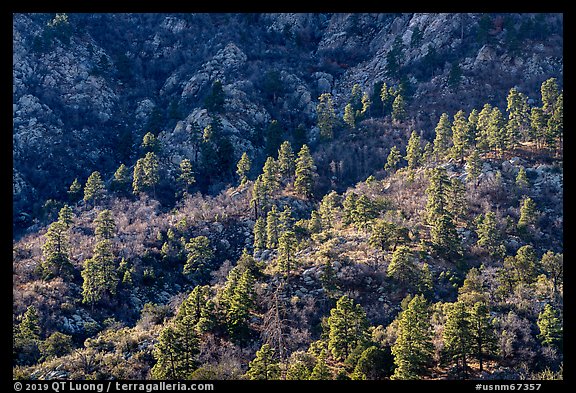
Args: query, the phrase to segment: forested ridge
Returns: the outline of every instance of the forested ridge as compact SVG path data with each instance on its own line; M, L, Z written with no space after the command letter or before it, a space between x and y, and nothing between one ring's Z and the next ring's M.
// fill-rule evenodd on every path
M291 99L281 65L256 82L267 115L257 124L259 100L247 101L248 90L224 71L211 73L205 62L183 88L181 101L164 99L165 111L151 105L142 127L126 141L98 150L96 169L53 175L65 187L39 186L22 198L43 195L32 210L14 213L13 270L13 376L19 379L180 379L323 380L563 379L563 92L561 74L537 74L530 83L487 92L484 98L467 98L465 60L445 64L439 76L402 61L427 35L414 26L411 17L409 41L394 40L385 53L385 73L381 78L325 89L307 103ZM534 32L535 26L550 26L546 34L557 39L556 17L484 15L474 18L476 30L467 32L459 25L464 52L493 47L522 59L523 50L549 38ZM43 32L29 41L40 59L75 38L80 25L89 30L89 21L62 13L47 19ZM296 34L287 27L267 46L307 49L325 40L303 26ZM190 99L184 93L206 74L203 93ZM17 153L19 177L29 176L25 149ZM419 84L442 83L436 98L423 94ZM324 71L340 81L355 75L352 71L335 71L324 64ZM371 61L345 52L357 71ZM135 94L138 76L119 76ZM367 37L353 28L355 22L345 18L348 36ZM259 21L228 15L228 22L253 24ZM310 117L295 115L303 106L312 108ZM187 117L179 113L192 102L197 106ZM336 24L333 16L324 18L326 32ZM240 123L247 106L253 119Z

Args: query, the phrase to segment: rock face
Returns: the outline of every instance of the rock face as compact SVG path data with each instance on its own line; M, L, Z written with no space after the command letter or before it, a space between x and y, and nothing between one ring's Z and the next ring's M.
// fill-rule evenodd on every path
M398 51L396 61L414 90L410 109L415 113L423 111L432 118L437 107L449 110L459 104L468 110L490 100L499 105L505 105L505 96L490 96L490 91L504 91L516 85L533 98L539 97L539 86L544 79L562 76L561 14L545 15L544 21L561 28L549 38L535 36L522 39L512 55L507 45L507 29L517 31L527 19L535 19L534 14L511 15L503 29L493 17L486 42L478 40L481 16L477 14L286 14L71 14L59 19L47 14L15 14L13 20L13 145L14 159L13 190L15 215L37 209L49 198L65 200L67 189L76 176L83 183L92 171L99 170L108 181L121 162L131 167L139 157L141 137L148 131L156 132L167 148L163 152L168 173L175 173L180 160L197 155L189 134L192 129L202 129L217 115L234 146L234 161L245 151L256 156L264 143L256 137L274 119L279 121L287 135L299 125L304 126L309 137L315 134L317 97L326 91L333 94L337 114L341 115L354 83L370 94L375 82L384 81L390 85L398 85L401 75L390 72L390 52ZM205 100L215 80L222 81L224 96L223 111L216 115L206 110ZM447 81L450 69L456 65L460 67L466 94L450 90Z

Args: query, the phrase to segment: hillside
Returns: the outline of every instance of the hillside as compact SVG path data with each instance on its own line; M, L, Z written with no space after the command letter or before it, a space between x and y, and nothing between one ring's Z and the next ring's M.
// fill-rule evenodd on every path
M563 165L562 14L14 14L13 245L13 378L35 379L563 379Z

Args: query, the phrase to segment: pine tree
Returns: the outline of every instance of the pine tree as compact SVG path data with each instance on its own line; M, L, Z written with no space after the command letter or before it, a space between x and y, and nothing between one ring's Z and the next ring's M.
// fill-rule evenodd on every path
M388 171L393 172L397 169L401 159L401 154L398 148L394 145L391 149L389 155L388 154L386 165L385 163L384 169Z
M356 205L358 198L357 194L353 192L349 192L346 196L343 202L343 214L342 218L344 225L349 225L354 222Z
M67 192L68 194L68 198L70 203L74 203L77 202L81 195L82 191L82 187L80 183L76 177L70 186Z
M292 211L290 205L286 204L288 205L285 205L283 211L280 213L278 221L278 229L279 233L282 233L288 231L293 231L294 227L294 223L295 221L293 217L292 216Z
M241 157L237 164L237 168L236 172L239 177L241 186L245 184L248 180L247 174L250 172L251 166L251 161L246 152L244 152Z
M518 249L514 258L510 259L506 258L513 264L509 266L505 262L505 267L509 267L508 273L518 282L529 284L535 281L536 277L536 268L538 261L536 251L532 245L524 245Z
M547 123L545 115L542 109L537 107L532 107L530 114L530 138L536 142L536 147L539 149L543 147L546 137Z
M323 197L320 203L318 211L320 216L322 228L324 230L328 230L332 229L335 223L335 212L337 208L338 204L338 194L334 191L332 191Z
M254 290L255 280L253 274L250 269L245 269L240 275L231 295L229 299L226 315L226 326L231 337L238 340L241 340L247 337L249 332L248 321L250 314L250 310L255 306L255 288Z
M372 228L372 233L369 239L369 244L373 247L377 248L383 251L387 250L391 248L393 252L396 251L398 245L405 243L409 240L408 233L408 229L391 222L386 221L381 219L377 219Z
M553 308L550 304L546 304L542 312L538 316L537 324L540 331L538 335L543 345L555 346L562 349L563 337L563 331L562 322L559 316L558 311Z
M295 156L290 143L291 142L285 141L281 144L278 154L278 168L281 175L284 179L292 179L295 175Z
M111 240L115 236L116 230L116 225L111 211L107 209L100 211L97 217L94 221L95 230L95 234L98 240Z
M530 187L530 183L527 177L526 171L525 170L522 166L519 170L515 180L516 186L519 190L520 192L524 192L527 191Z
M144 135L143 140L141 146L143 150L143 152L147 153L148 152L152 152L156 154L159 153L160 147L160 142L154 134L150 132L148 132Z
M399 92L394 99L394 100L392 104L392 120L400 122L406 119L407 114L405 101L403 97Z
M550 116L552 114L554 106L557 101L559 94L559 89L556 78L550 78L543 82L541 86L541 91L542 109L544 113Z
M362 95L361 103L362 108L361 109L357 114L357 118L363 119L368 113L370 109L372 103L370 97L366 91Z
M433 334L430 319L430 314L427 303L423 295L417 295L412 298L407 307L397 318L398 324L398 329L396 342L392 347L392 353L394 356L394 363L396 367L391 379L400 380L409 380L420 379L430 364L432 359L434 348L432 341Z
M487 289L484 284L484 280L481 274L481 269L475 268L471 268L467 273L462 286L458 290L458 301L460 301L471 307L478 302L488 302L488 297Z
M331 310L328 320L328 349L336 359L345 360L348 356L357 345L366 342L368 338L368 323L365 312L359 304L354 304L353 300L346 296L342 296L336 303L336 307Z
M443 334L444 348L447 354L454 360L466 379L467 373L467 357L471 354L473 342L472 328L470 320L470 315L464 302L455 302L450 308L447 314Z
M466 162L466 166L467 180L473 182L474 185L477 186L479 177L482 172L482 161L479 154L477 149L475 147L468 157Z
M316 109L317 115L317 124L320 131L320 137L325 140L329 140L333 138L333 130L335 123L336 116L335 115L332 97L331 93L324 93L318 98L319 102Z
M73 266L69 258L69 230L68 225L60 221L55 221L49 226L45 236L45 241L42 247L43 259L41 266L44 274L44 278L50 278L63 275L68 276L73 271Z
M517 226L518 231L522 234L526 233L530 227L534 227L537 222L539 213L536 206L535 202L529 197L525 197L520 208L520 215Z
M507 100L508 123L507 126L507 146L512 149L516 147L518 143L525 135L525 131L528 119L529 119L528 113L529 109L528 102L528 98L522 93L515 88L511 88L508 95Z
M211 92L206 97L204 101L205 108L211 113L222 113L224 110L225 99L225 95L222 82L218 79L213 82Z
M410 138L409 138L406 150L406 154L405 158L408 164L408 169L412 170L416 169L419 165L421 161L422 157L421 146L420 138L416 131L412 131Z
M84 196L83 200L87 203L93 200L95 204L104 194L105 189L104 184L98 171L94 171L88 178L85 185L84 190Z
M493 212L489 211L479 220L476 231L477 235L478 235L477 246L482 248L487 251L489 255L496 258L498 257L502 257L502 243L501 234L497 226L496 217Z
M364 230L365 231L368 227L370 222L377 216L377 212L372 201L365 195L361 195L357 200L353 212L353 222L356 227L360 230Z
M259 217L256 221L254 227L253 234L254 232L254 251L262 250L266 248L266 224L263 218Z
M214 257L214 253L210 245L210 240L204 236L197 236L199 237L191 238L189 242L185 244L185 248L188 253L186 262L183 269L183 273L186 275L203 276L209 272L211 263Z
M283 140L283 131L282 127L278 121L274 119L271 121L266 130L266 137L265 152L268 157L275 157L281 144Z
M270 196L269 191L266 186L263 179L263 175L259 175L255 181L252 190L252 196L250 202L250 206L254 208L255 218L263 217L269 209L270 201Z
M478 123L479 113L477 109L473 109L470 113L468 117L468 133L469 139L468 144L471 148L472 147L476 145L476 138L478 131Z
M476 127L477 131L475 140L476 142L476 147L482 152L487 152L490 147L489 141L490 137L489 136L490 118L492 114L493 109L490 104L486 103L478 114L476 122Z
M389 113L391 112L391 105L393 100L393 96L394 95L390 94L389 88L386 83L383 83L380 92L380 98L382 105L383 111L383 115L385 116Z
M552 113L549 118L547 123L546 138L546 143L550 149L557 149L561 146L563 134L563 95L564 94L560 93L552 109Z
M66 204L60 209L58 216L58 221L62 222L67 228L68 230L71 226L73 221L74 215L74 214L71 208Z
M195 183L194 173L191 161L188 159L183 159L180 163L180 174L178 179L183 186L186 193L187 193L191 185Z
M473 307L470 313L470 321L472 344L472 353L479 362L479 371L483 372L483 361L486 356L494 354L496 351L496 343L497 341L493 324L488 306L483 302L476 302Z
M295 260L295 256L294 256L297 244L296 236L293 230L289 229L282 232L278 240L278 262L279 270L286 276L284 277L289 277L294 267Z
M502 113L498 107L494 107L492 111L488 120L487 135L488 146L494 153L498 152L502 153L506 149L507 145L507 135L506 124Z
M314 182L315 171L316 169L314 162L307 145L303 145L303 146L299 153L296 162L295 179L294 186L297 193L302 196L309 199L313 196Z
M468 203L466 199L466 188L464 184L461 180L454 176L450 181L450 185L448 203L448 210L455 220L465 220L468 207Z
M326 350L323 348L317 358L315 366L313 368L309 378L311 380L332 380L332 374L326 362Z
M277 163L273 157L268 157L263 167L262 178L263 184L268 193L272 195L278 191L280 187L278 167Z
M451 146L452 136L452 131L449 118L447 113L442 113L438 123L435 129L434 150L437 159L440 160L444 158L448 152Z
M15 330L13 337L13 353L18 356L19 363L26 364L35 364L39 357L39 345L41 342L40 337L41 331L38 311L34 305L29 305L23 315L20 323Z
M261 348L256 353L255 359L249 363L248 371L246 372L245 377L251 380L276 380L280 378L280 367L274 358L274 349L268 344L263 344Z
M82 288L83 302L93 306L102 300L105 294L115 295L118 282L112 249L112 245L110 240L105 239L99 241L95 246L92 258L84 260L84 268L82 272L83 283Z
M129 186L131 181L130 177L130 173L125 164L121 164L115 172L114 177L112 181L112 186L113 190L118 191L123 193L128 191Z
M454 120L451 128L452 132L452 136L453 144L450 155L455 159L461 162L463 161L465 154L469 147L470 138L469 125L468 121L463 110L459 110L454 116Z
M350 128L354 129L355 127L355 111L351 103L348 103L345 107L344 109L343 120Z
M273 249L277 248L278 244L278 240L280 235L279 228L279 218L277 209L275 204L273 205L271 210L268 212L266 222L266 247L269 249Z
M155 188L160 179L159 174L159 162L155 152L147 152L144 158L138 159L134 167L133 182L133 191L135 195L146 190L152 188L155 195Z
M402 286L411 286L411 283L415 282L418 276L418 272L410 249L404 245L400 245L393 253L392 258L388 266L387 273L388 277L393 278L399 282Z
M180 380L190 379L192 373L198 365L197 359L199 352L199 339L194 326L194 319L190 316L186 316L170 323L165 327L161 331L153 354L157 361L151 370L151 375L153 379Z

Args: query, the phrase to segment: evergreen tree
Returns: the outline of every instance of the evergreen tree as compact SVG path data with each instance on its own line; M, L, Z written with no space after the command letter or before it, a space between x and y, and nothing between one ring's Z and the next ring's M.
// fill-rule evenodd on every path
M369 239L369 244L373 247L377 248L383 251L387 250L391 248L393 252L396 251L398 245L405 243L409 240L408 232L408 228L402 227L394 223L379 219L378 218L372 228L372 233Z
M148 152L152 152L156 154L159 153L160 147L160 142L154 134L150 132L148 132L144 135L143 140L141 146L143 150L143 152L147 153Z
M486 356L494 354L496 351L496 345L497 341L494 328L490 314L490 310L486 304L482 302L477 302L474 305L470 313L470 319L472 344L472 353L479 362L479 371L483 372L483 361Z
M40 335L41 331L38 312L35 306L29 305L23 315L20 323L15 330L13 337L13 352L18 358L19 363L24 364L33 364L38 360L39 354Z
M538 149L542 147L546 138L546 128L547 124L545 115L542 109L537 107L532 107L530 114L530 123L529 136L532 140L536 142L536 146Z
M255 280L251 269L245 269L241 274L230 297L226 314L226 325L229 333L234 339L241 340L247 337L249 331L248 322L250 311L255 306L255 288L254 290Z
M318 98L319 102L316 109L317 117L317 124L320 131L320 137L325 140L329 140L333 138L333 130L335 123L336 118L333 104L332 95L329 93L324 93Z
M496 217L493 212L489 211L478 221L476 232L478 236L477 246L487 251L489 255L495 258L502 257L502 238L497 226Z
M195 323L191 316L185 316L169 323L160 333L157 344L154 349L154 356L157 361L151 370L152 379L183 380L190 379L192 373L196 368L198 364L199 342L198 334L194 328Z
M432 163L433 161L434 156L433 149L433 145L431 142L427 141L424 147L422 155L421 160L423 164L428 165Z
M278 168L281 175L284 179L292 179L295 175L295 157L290 142L284 141L281 145L278 154Z
M415 282L418 276L418 272L410 249L404 245L400 245L393 253L392 258L387 270L387 276L396 279L402 286L411 286L411 283Z
M466 166L467 180L472 182L476 186L478 182L479 177L482 172L482 161L479 154L477 149L474 148L468 157L466 162Z
M489 117L488 122L488 126L486 130L487 140L489 148L495 153L499 151L501 154L507 146L507 135L506 124L502 113L498 107L494 107Z
M383 115L385 116L390 113L391 113L391 105L393 101L393 95L390 93L389 88L386 83L383 83L381 87L380 94L380 98L382 105L383 111Z
M361 195L357 200L353 212L353 222L356 227L360 230L366 230L368 227L370 222L377 216L377 212L372 201L365 195Z
M443 335L444 348L446 352L456 363L459 369L463 373L465 378L467 375L467 359L472 351L473 341L472 328L470 320L470 315L464 302L456 302L450 307L446 317L446 322L444 328Z
M82 191L82 187L80 183L76 177L70 186L67 192L68 194L68 198L70 203L74 203L77 202L81 195Z
M402 95L398 93L394 99L394 100L392 104L392 118L395 122L396 121L400 122L406 119L407 114L405 101Z
M255 181L252 190L252 196L250 202L251 207L253 207L255 212L255 218L261 217L267 213L270 203L270 195L268 190L265 184L264 185L263 175L259 175Z
M450 185L448 203L448 210L455 220L465 220L468 207L468 203L466 199L466 188L463 182L456 177L453 177L450 181Z
M489 140L489 136L490 118L492 114L493 109L490 104L486 103L478 114L476 122L476 127L477 131L475 140L477 148L482 152L487 152L490 147Z
M212 85L211 92L205 97L204 104L207 110L212 113L221 113L224 111L225 95L222 82L219 80L215 80Z
M408 164L408 169L412 170L416 169L419 165L422 159L421 146L420 138L416 131L412 131L410 138L409 138L406 150L406 154L405 158Z
M130 177L130 173L125 164L121 164L115 172L114 177L112 181L112 188L116 191L123 192L127 192L131 181Z
M473 109L470 113L468 117L468 133L469 139L468 144L471 148L472 147L476 145L476 138L478 131L478 125L479 113L477 109Z
M278 245L278 240L280 235L279 226L279 217L276 205L272 205L272 209L268 212L266 222L266 247L270 249L275 249Z
M85 185L84 190L84 196L83 200L87 203L93 200L95 204L104 194L105 189L104 184L98 171L94 171L88 178Z
M529 117L528 114L529 109L528 102L528 98L522 93L515 88L511 88L509 92L507 99L508 122L507 127L507 146L512 149L515 148L520 141L525 135L525 131Z
M529 197L525 197L520 208L520 215L517 226L518 231L522 234L526 233L530 227L534 227L537 222L539 213L536 206L535 202Z
M191 161L188 159L183 159L180 163L180 174L178 180L182 183L184 187L184 191L187 193L191 185L193 185L195 182L194 174Z
M262 217L258 217L255 223L253 232L254 236L254 251L262 250L266 248L266 223Z
M241 157L237 164L237 168L236 172L239 177L241 186L245 184L248 180L247 174L250 172L251 166L251 161L246 152L244 152Z
M309 380L332 380L332 374L326 362L326 350L323 348L317 358L316 363L310 375Z
M362 93L362 98L361 100L362 106L361 110L357 113L356 117L362 119L367 115L370 110L371 105L372 103L370 97L367 92Z
M541 87L541 91L542 109L544 113L550 116L552 114L554 106L557 101L559 94L559 89L556 78L550 78L542 83Z
M430 315L427 303L423 295L417 295L412 298L407 307L397 318L398 324L398 329L396 342L392 347L392 353L394 356L394 363L396 367L390 379L401 380L409 380L420 379L430 364L432 359L434 348L432 341L433 334L430 319Z
M41 266L44 274L44 278L51 278L55 276L68 276L73 271L73 266L69 258L69 232L68 225L60 221L55 221L49 226L45 236L45 241L42 247L43 259Z
M397 169L401 159L401 154L398 148L394 145L391 149L389 154L387 158L387 161L384 167L385 170L393 172Z
M451 128L452 132L452 136L453 144L450 155L457 160L463 161L465 154L469 147L470 139L469 124L464 112L465 111L459 110L454 116L454 120Z
M558 311L553 308L550 304L546 304L542 312L538 316L537 324L539 329L538 337L541 341L543 345L555 346L562 350L563 336L563 331L562 322L559 316Z
M328 320L328 349L336 359L345 360L356 346L367 341L368 337L368 322L363 308L358 304L354 305L354 301L346 296L342 296L336 303L336 307L331 310Z
M471 307L478 302L488 302L488 296L487 289L484 284L484 280L481 274L481 269L471 268L467 273L462 286L458 290L458 301L462 302Z
M547 124L546 138L546 142L549 148L554 149L558 149L561 145L563 134L563 95L564 94L560 93L552 110L552 113L549 118Z
M183 273L186 275L193 275L202 277L209 272L211 263L214 257L214 253L210 245L210 240L204 236L197 236L199 237L191 238L189 242L185 244L185 248L188 253L186 262L183 269Z
M335 213L337 208L338 202L338 194L334 191L332 191L323 197L320 203L318 211L320 216L322 228L324 230L328 230L334 227L335 221Z
M144 158L138 159L134 167L133 182L133 192L137 194L151 188L155 191L155 188L160 179L159 174L159 162L156 154L152 152L147 152Z
M527 177L526 171L525 170L522 166L519 170L515 180L516 186L520 192L526 192L530 187L530 183Z
M71 226L73 221L74 215L74 214L71 208L66 204L60 209L58 216L58 221L62 222L66 227L68 230Z
M118 282L112 249L112 245L111 241L107 239L99 240L95 247L92 258L86 259L84 263L84 268L82 272L83 283L82 288L83 302L93 306L102 300L105 294L115 295Z
M316 169L314 162L307 145L303 145L303 146L299 153L296 162L295 179L294 186L297 193L302 196L309 199L313 196L314 182L315 171Z
M307 134L304 125L300 124L296 127L296 128L293 133L293 150L296 151L300 151L303 145L308 143Z
M94 222L96 239L103 240L111 240L115 236L116 230L116 226L111 210L105 209L100 212Z
M356 205L358 199L358 195L353 192L349 192L346 196L343 202L343 214L342 218L344 225L351 225L354 221Z
M447 113L442 113L438 123L435 129L434 150L437 159L440 160L444 158L447 154L451 146L452 136L452 130L449 118Z
M351 103L348 103L345 107L344 109L343 120L350 128L354 129L355 127L355 111Z
M277 163L273 157L268 157L263 167L263 171L262 175L263 185L270 195L274 194L278 191L280 187L278 167Z
M245 377L251 380L276 380L280 378L280 365L275 361L274 350L269 344L263 344L261 348L256 353L255 359L249 363L248 371L246 372Z
M291 272L293 269L295 260L295 256L294 256L297 244L296 236L293 230L289 229L282 232L278 240L278 260L279 270L286 276L284 277L289 277Z

